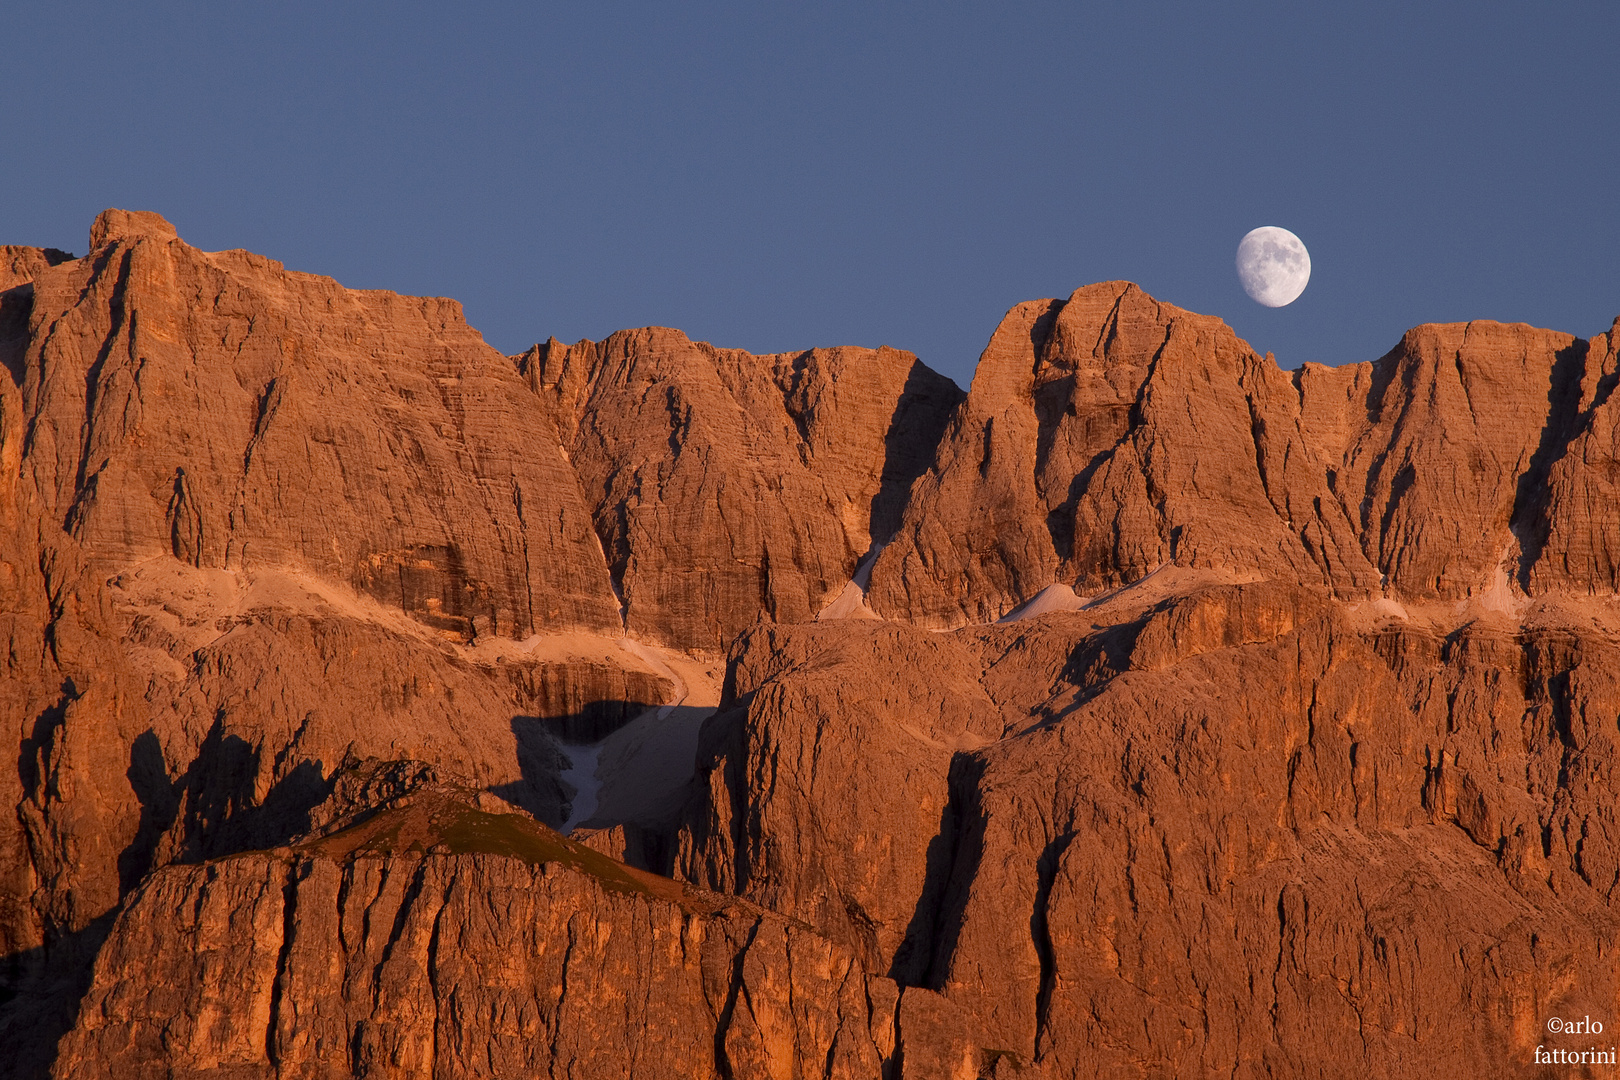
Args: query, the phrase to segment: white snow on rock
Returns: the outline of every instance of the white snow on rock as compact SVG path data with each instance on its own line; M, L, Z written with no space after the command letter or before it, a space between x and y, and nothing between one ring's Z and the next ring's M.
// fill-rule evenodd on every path
M877 620L881 618L866 604L866 593L874 564L884 545L874 546L857 568L851 580L817 615L817 621L822 621L851 618Z
M559 830L565 836L582 822L588 819L597 809L601 781L597 774L598 763L603 744L599 742L591 745L562 747L563 753L569 758L570 768L561 771L559 775L564 782L575 788L576 792L570 804L569 816Z
M1003 623L1010 623L1054 612L1073 611L1082 609L1089 603L1091 598L1078 596L1070 586L1062 583L1055 583L1042 590L1034 597L997 621Z

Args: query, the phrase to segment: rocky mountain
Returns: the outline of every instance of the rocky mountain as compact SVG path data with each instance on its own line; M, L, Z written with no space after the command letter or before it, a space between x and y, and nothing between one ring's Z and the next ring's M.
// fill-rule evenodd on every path
M1559 333L1485 322L1415 328L1380 361L1333 368L1311 363L1289 373L1256 354L1220 321L1162 304L1125 282L1080 288L1067 300L1019 305L997 329L935 467L913 495L902 529L874 568L870 599L879 614L946 628L1001 616L1052 583L1092 597L1167 567L1301 582L1346 599L1458 600L1500 588L1612 595L1616 579L1599 565L1609 545L1601 497L1565 473L1575 440L1587 466L1574 472L1607 474L1605 451L1589 442L1613 383L1613 348L1606 335L1587 343ZM1568 504L1555 530L1551 509ZM1581 573L1556 570L1574 560Z
M1617 329L1592 339L1492 322L1417 327L1376 362L1285 371L1221 324L1113 282L1014 307L992 337L966 396L908 353L847 347L756 357L655 327L502 357L446 301L357 291L244 252L198 252L157 215L109 210L92 226L89 254L0 247L0 715L18 765L0 774L0 1047L7 1076L73 1076L1272 1077L1539 1076L1536 1047L1592 1050L1593 1037L1548 1032L1552 1016L1615 1023L1620 831L1614 812L1620 705Z

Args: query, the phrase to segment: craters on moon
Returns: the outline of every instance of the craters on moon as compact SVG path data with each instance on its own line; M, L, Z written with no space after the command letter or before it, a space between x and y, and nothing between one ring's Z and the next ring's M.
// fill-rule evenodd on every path
M1253 300L1267 307L1281 307L1291 303L1302 294L1310 279L1311 263L1307 249L1297 236L1288 230L1274 226L1264 226L1248 232L1239 244L1236 257L1236 269L1244 290Z

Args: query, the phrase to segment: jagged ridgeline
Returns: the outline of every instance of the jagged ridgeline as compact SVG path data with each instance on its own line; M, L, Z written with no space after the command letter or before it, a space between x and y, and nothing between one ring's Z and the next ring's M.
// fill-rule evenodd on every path
M246 252L199 252L158 215L108 210L92 226L89 253L0 247L0 713L17 765L0 773L0 1074L22 1077L1185 1077L1535 1076L1536 1046L1588 1050L1588 1038L1548 1033L1550 1016L1609 1019L1620 998L1616 742L1620 737L1620 432L1616 330L1592 339L1492 322L1417 327L1375 363L1284 371L1221 324L1113 282L1014 307L992 337L967 395L907 352L851 347L756 357L655 327L503 357L466 324L456 302L350 289Z

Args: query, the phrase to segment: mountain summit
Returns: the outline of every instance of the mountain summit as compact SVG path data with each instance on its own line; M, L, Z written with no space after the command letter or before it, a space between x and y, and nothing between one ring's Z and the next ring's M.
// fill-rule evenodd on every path
M1496 322L1421 326L1369 363L1284 371L1222 324L1113 281L1014 307L993 334L967 394L907 352L840 347L756 357L653 327L501 356L449 300L351 289L244 251L199 252L157 214L106 210L91 227L89 253L0 247L0 712L18 767L0 775L1 1073L19 1077L567 1076L936 1078L1537 1076L1537 1047L1590 1050L1590 1038L1548 1031L1549 1016L1610 1020L1617 980L1620 728L1619 327L1592 339Z

